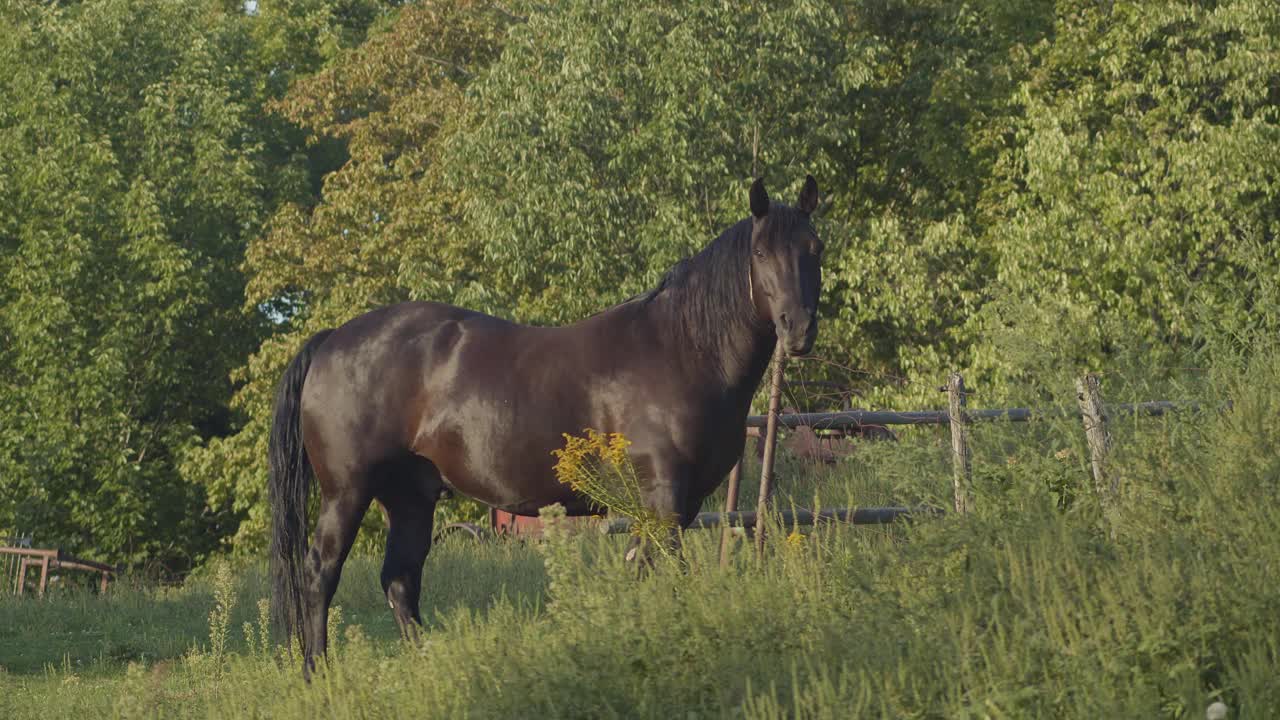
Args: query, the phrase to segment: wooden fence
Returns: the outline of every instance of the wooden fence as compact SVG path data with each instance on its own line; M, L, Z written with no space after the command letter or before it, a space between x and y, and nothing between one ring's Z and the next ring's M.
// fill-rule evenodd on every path
M689 528L722 527L721 562L727 562L732 527L753 527L757 550L764 550L766 517L775 516L788 525L807 525L827 521L855 524L884 524L907 518L935 516L942 512L940 508L880 507L771 511L778 430L806 427L816 430L860 431L881 426L944 425L950 426L954 512L962 514L973 511L970 434L975 423L1012 422L1075 418L1081 420L1089 448L1094 487L1105 511L1117 495L1116 477L1107 469L1112 440L1107 425L1111 418L1129 416L1158 416L1177 411L1198 409L1198 404L1165 400L1111 405L1103 404L1099 377L1091 374L1077 380L1078 408L1029 408L969 409L963 377L953 372L940 389L948 394L947 410L913 411L862 411L781 414L780 409L785 353L776 353L770 383L768 414L746 418L746 433L762 438L763 448L757 509L740 512L738 502L743 466L741 458L729 474L724 511L699 513ZM523 536L540 532L540 519L491 510L490 531ZM459 533L480 538L487 530L468 523L456 523L441 529L441 535ZM625 533L632 525L627 518L607 518L598 525L603 533Z
M909 412L881 411L853 411L829 413L779 413L786 356L780 344L776 351L771 375L768 415L748 417L747 428L763 428L764 444L757 509L749 519L754 526L757 551L763 552L766 522L775 478L773 474L778 428L859 429L870 426L911 425L949 425L951 433L954 511L963 514L973 510L971 456L968 443L971 427L976 422L1025 422L1040 419L1077 417L1081 419L1090 451L1095 490L1106 513L1118 494L1117 479L1108 469L1108 457L1112 442L1107 423L1111 417L1136 415L1157 416L1178 410L1195 409L1197 404L1162 401L1109 405L1103 404L1100 377L1090 373L1076 381L1078 408L1054 408L1040 411L1027 408L969 410L962 375L953 372L941 390L948 394L948 410ZM747 523L747 513L739 513L737 506L742 464L740 460L730 473L722 524L721 563L727 563L730 544L730 518ZM845 509L827 509L792 518L792 524L809 524L818 519L838 519L857 523L860 516ZM920 513L921 509L899 508L864 508L868 517L881 517L887 521Z
M2 546L0 550L0 554L13 568L13 579L12 592L16 595L24 594L28 568L39 567L40 571L37 593L41 596L45 595L51 571L66 569L90 572L100 574L99 589L105 591L109 582L117 572L117 568L106 564L77 557L59 549L45 549L17 546Z

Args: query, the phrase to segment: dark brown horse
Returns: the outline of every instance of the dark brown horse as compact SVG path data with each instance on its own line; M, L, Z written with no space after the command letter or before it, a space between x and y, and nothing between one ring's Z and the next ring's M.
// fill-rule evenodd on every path
M745 416L779 338L791 354L807 354L816 339L822 245L809 218L819 199L816 181L808 176L794 208L771 202L760 179L749 190L751 217L734 225L698 254L675 265L655 289L565 327L531 327L438 303L406 303L377 309L309 339L287 369L279 387L270 439L273 593L276 621L301 638L305 670L325 651L328 608L362 517L375 498L385 508L389 525L381 582L398 624L404 629L421 622L418 605L423 565L431 543L435 504L447 487L494 507L525 515L558 501L573 515L589 512L589 503L555 479L552 451L563 446L563 434L590 428L626 435L648 506L685 527L743 452ZM313 470L322 498L313 541L305 557L308 495Z

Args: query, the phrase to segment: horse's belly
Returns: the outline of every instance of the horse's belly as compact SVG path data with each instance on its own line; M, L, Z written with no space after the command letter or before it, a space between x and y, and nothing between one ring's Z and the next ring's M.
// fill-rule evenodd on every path
M589 503L582 497L553 478L548 482L546 476L507 472L496 472L489 475L479 476L466 469L454 469L442 468L442 474L447 484L459 493L492 507L515 514L524 515L537 515L541 508L558 503L565 507L567 513L571 515L589 514L591 510Z
M537 514L538 508L559 502L571 512L585 509L585 505L572 489L556 480L551 445L520 437L493 427L481 432L469 432L455 427L426 436L420 436L415 452L431 460L440 471L446 483L460 493L490 506L518 514Z

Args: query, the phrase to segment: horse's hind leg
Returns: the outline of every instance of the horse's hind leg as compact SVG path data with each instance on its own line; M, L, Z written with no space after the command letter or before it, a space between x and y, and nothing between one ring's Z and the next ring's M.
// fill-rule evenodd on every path
M439 473L429 461L414 457L386 479L377 497L385 509L389 526L381 583L403 637L411 637L422 624L419 607L423 566L431 546L435 506L442 486Z
M327 629L328 611L339 581L343 564L347 558L362 519L368 507L369 499L359 489L362 483L351 482L344 485L343 492L323 497L312 544L305 562L304 672L309 673L314 667L314 657L325 655L327 648Z

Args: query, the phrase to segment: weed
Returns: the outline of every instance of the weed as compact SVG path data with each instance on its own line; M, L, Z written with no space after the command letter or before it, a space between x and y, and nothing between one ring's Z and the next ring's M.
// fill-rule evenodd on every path
M588 498L597 508L631 519L630 533L645 547L655 548L664 558L673 558L674 549L670 540L675 524L673 519L661 516L645 504L638 474L627 450L631 443L620 433L605 434L588 428L583 438L565 434L565 448L552 451L557 460L555 470L558 480Z
M237 596L234 572L230 564L226 562L218 563L214 576L214 607L209 614L209 649L208 654L212 667L219 672L225 664L227 650L227 643L230 632L232 613L235 607Z

